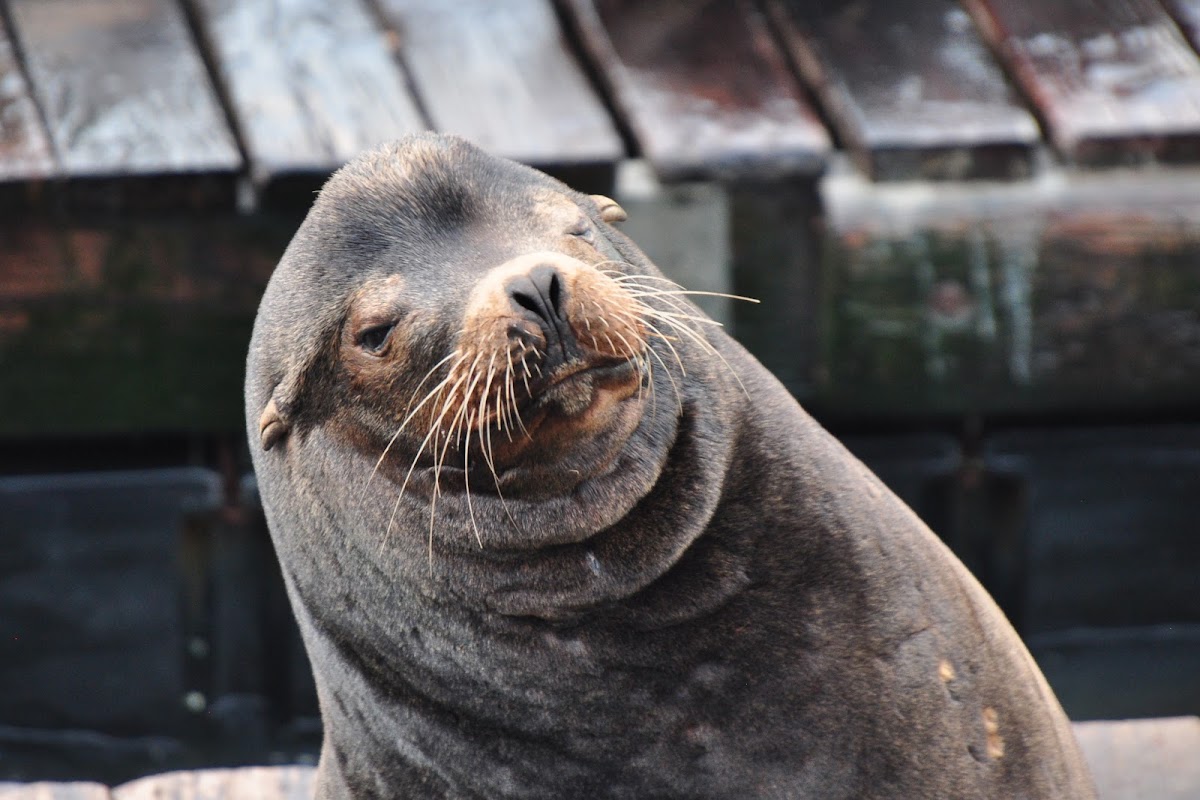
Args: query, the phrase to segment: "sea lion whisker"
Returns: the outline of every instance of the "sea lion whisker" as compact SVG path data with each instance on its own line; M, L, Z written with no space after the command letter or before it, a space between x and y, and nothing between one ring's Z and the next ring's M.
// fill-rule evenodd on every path
M480 395L480 411L479 424L482 428L486 423L487 417L486 413L487 407L487 401L490 395L492 382L496 373L496 353L494 352L489 360L487 377Z
M510 443L512 439L511 433L512 425L509 408L516 405L512 399L515 389L515 367L511 350L507 353L507 361L504 382L498 395L498 413L501 413L502 404L502 419L505 424L501 428L506 434ZM509 399L507 402L502 402L502 396L505 391Z
M491 439L491 425L481 425L479 429L481 446L481 453L493 479L495 491L503 509L512 526L519 531L523 530L511 512L500 487L500 479L495 467L493 445ZM497 406L499 410L501 401L499 391L496 396Z
M636 282L644 280L667 284L678 289L685 289L681 284L664 276L638 273L618 272L613 273L612 279L617 282L621 283L630 282Z
M440 416L435 420L419 447L401 485L382 539L380 549L381 556L390 534L399 506L416 466L429 443L431 438L435 439L449 402L449 396L443 404L443 410ZM451 390L452 393L464 378L460 377ZM461 359L456 365L462 363ZM433 448L436 449L436 442Z
M420 410L440 389L449 380L454 368L452 365L449 375L440 383L431 389L416 407L411 410L386 445L374 466L363 489L364 493L393 445L408 424ZM430 369L414 391L414 396L421 386L436 369L455 356L456 350L441 360ZM409 404L411 408L411 399Z
M469 448L464 448L463 453L463 463L464 491L470 519L473 531L481 550L483 547L481 535L476 520L470 493L469 480L470 469L469 464ZM471 420L468 420L468 429L471 425Z
M425 404L435 397L440 389L450 380L449 376L430 391L417 407L413 409L390 439L375 464L363 489L364 493L395 442L406 427Z
M637 306L644 318L649 317L658 319L673 330L685 329L702 337L699 342L704 349L709 349L711 346L703 336L698 328L693 328L690 322L695 321L689 313L676 313L660 309L643 302L637 300ZM670 298L661 298L677 309L683 308Z
M664 335L660 329L644 318L641 322L654 333L658 334L659 337L672 352L680 368L682 376L686 377L687 373L681 357L669 338Z
M663 372L672 386L681 415L683 410L682 397L678 385L671 373L670 369L663 358L652 347L647 349L647 352L656 359L663 368Z
M614 328L612 333L620 340L621 340L626 349L626 352L630 354L629 358L634 358L636 354L640 352L644 347L636 347L631 344L621 331ZM644 340L640 343L644 346ZM612 345L611 340L609 345Z
M511 408L512 416L527 438L532 438L521 419L515 392L515 380L510 380L509 403ZM527 350L532 350L537 356L537 348L531 346L527 348L523 347L521 351L521 359L524 374L522 376L526 391L526 396L531 396L532 394L528 381L530 374L526 358L526 354ZM512 437L510 433L508 441L512 442Z
M406 406L406 412L411 408L413 400L424 384L434 373L439 368L452 359L461 357L460 351L456 349L436 363L428 370L414 389L410 396L408 406ZM452 372L456 365L452 365L447 372Z
M617 271L605 271L611 280L625 288L626 285L631 285L652 290L662 288L657 286L645 284L641 281L652 281L666 284L677 289L685 289L682 285L664 276L650 275Z
M430 519L428 539L428 572L431 577L433 573L433 550L434 528L437 501L440 494L440 488L437 482L437 474L435 471L435 484L434 491L431 497L430 512Z
M643 286L639 287L642 291L637 296L702 296L736 300L760 305L761 300L745 296L713 291L680 289L674 290L667 290Z
M678 319L718 327L724 327L723 323L710 318L677 312L671 312L654 309L654 315L660 318Z
M665 315L654 309L649 309L648 317L658 320L677 334L688 335L704 352L713 353L714 349L705 336L698 330L693 328L685 321L669 315ZM674 338L670 341L681 342L680 338Z
M454 431L460 427L459 423L468 408L468 402L483 376L477 368L484 353L480 352L470 366L467 373L470 379L462 394L462 402L458 411L451 421L451 430ZM460 442L459 446L461 447L460 431L455 438Z
M686 325L680 324L672 324L673 329L690 337L705 351L719 359L730 374L738 384L747 400L751 399L748 391L740 377L725 357L704 337L697 331L693 330Z
M518 426L526 438L532 440L532 436L524 425L520 415L520 410L517 404L514 387L514 391L509 395L512 402L512 412ZM532 394L529 392L528 379L524 378L527 394Z
M434 463L434 489L431 495L429 533L429 570L432 575L432 550L437 504L441 494L440 476L448 452L452 443L459 439L461 426L467 406L467 401L480 377L475 369L483 355L479 352L464 376L464 380L470 377L471 381L462 394L462 401L458 405L458 410L452 418L448 430L444 432L446 441L439 454L435 454ZM446 411L443 411L437 422L439 428ZM466 461L464 452L464 477L466 473ZM466 499L470 507L469 492ZM453 396L447 399L448 404ZM481 538L479 542L482 548Z
M432 439L434 440L434 450L436 450L436 437L440 429L442 420L448 412L450 403L453 398L452 394L465 379L465 375L456 381L443 403L441 413L431 425L429 430L419 447L402 483L385 535L385 539L390 532L399 503L422 455Z

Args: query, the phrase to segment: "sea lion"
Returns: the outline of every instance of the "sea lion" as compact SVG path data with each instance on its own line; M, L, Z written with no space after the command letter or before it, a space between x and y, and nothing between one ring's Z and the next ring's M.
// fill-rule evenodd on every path
M1067 721L1025 648L985 592L912 512L813 420L756 361L706 319L613 224L624 214L611 199L582 195L533 169L490 156L461 139L421 134L362 155L331 177L288 248L263 297L248 356L247 428L262 500L315 674L325 731L317 784L319 798L680 797L775 798L1086 798L1094 795Z

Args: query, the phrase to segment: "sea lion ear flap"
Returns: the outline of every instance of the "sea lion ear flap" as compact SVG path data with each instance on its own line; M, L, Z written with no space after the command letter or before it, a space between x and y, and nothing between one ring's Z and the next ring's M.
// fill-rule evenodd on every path
M259 419L259 428L261 445L264 451L268 451L286 436L290 428L290 424L285 420L285 416L281 413L274 397L271 398Z
M589 197L598 207L601 219L605 222L610 224L624 221L629 217L624 209L615 201L605 195L594 194Z

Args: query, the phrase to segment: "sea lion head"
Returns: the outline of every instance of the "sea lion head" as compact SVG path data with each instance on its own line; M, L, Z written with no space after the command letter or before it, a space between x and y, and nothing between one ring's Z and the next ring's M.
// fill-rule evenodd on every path
M324 531L322 545L397 555L406 563L427 562L430 573L445 553L489 556L584 544L623 521L659 483L691 408L716 426L720 357L706 336L706 320L633 244L610 226L625 214L612 199L581 194L537 171L493 156L458 138L422 134L377 149L351 162L330 179L285 254L264 296L251 347L247 387L248 431L267 510L274 528L312 527ZM685 546L690 524L663 547L676 559ZM597 574L595 547L575 560ZM723 458L713 452L711 469L719 469Z

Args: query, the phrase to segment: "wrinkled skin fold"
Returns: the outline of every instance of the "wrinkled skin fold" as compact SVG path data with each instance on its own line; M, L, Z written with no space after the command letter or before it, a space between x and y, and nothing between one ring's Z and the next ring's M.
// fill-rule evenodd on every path
M803 411L759 364L711 323L613 225L621 210L605 198L583 196L536 171L490 156L459 139L424 134L366 153L331 178L285 254L264 296L250 349L246 391L248 434L264 507L317 682L325 733L317 785L321 798L646 798L1089 798L1094 794L1063 712L1020 641L980 586L912 513Z

